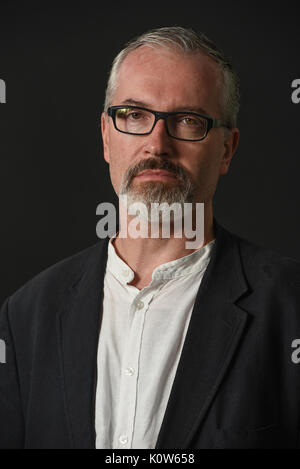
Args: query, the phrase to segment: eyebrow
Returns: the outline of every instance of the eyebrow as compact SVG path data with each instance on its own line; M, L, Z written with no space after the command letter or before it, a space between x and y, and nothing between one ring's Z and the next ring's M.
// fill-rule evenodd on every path
M176 108L171 112L194 112L206 115L208 116L209 115L202 107L188 106L185 107L183 106ZM125 100L120 104L123 105L129 105L147 108L151 110L151 106L145 102L139 101L130 98Z

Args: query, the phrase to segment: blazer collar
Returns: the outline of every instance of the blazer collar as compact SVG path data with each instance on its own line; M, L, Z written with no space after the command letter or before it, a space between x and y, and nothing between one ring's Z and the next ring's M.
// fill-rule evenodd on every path
M214 228L216 239L211 258L197 294L185 341L167 407L155 448L189 448L196 430L204 419L210 404L215 396L240 341L248 315L235 304L240 297L247 292L248 288L242 269L237 238L225 230L214 219ZM102 316L102 303L104 279L107 257L108 238L99 242L92 248L88 249L85 260L74 276L72 284L66 290L57 323L61 361L62 383L71 444L72 448L95 448L95 400L97 377L97 349Z

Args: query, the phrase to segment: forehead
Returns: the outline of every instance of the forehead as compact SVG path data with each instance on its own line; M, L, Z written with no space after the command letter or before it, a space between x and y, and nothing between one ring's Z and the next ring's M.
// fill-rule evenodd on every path
M183 55L183 54L160 47L155 49L147 46L142 46L130 53L124 60L120 67L117 79L117 88L113 100L113 104L120 104L129 99L144 103L159 110L173 110L185 107L195 108L200 107L210 113L219 112L223 85L223 75L218 65L212 58L201 52L197 52Z

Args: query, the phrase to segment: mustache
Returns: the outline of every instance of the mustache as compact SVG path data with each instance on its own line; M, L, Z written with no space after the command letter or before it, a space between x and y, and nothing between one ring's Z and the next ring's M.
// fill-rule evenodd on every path
M143 171L148 170L164 170L168 171L173 174L180 179L185 180L189 178L187 173L181 166L175 165L171 160L165 159L150 158L142 160L131 168L129 168L126 175L126 179L130 185L133 178Z

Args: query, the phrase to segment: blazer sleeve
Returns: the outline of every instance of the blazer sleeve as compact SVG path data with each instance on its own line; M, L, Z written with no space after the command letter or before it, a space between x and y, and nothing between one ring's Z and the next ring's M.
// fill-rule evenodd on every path
M5 302L0 312L0 449L22 449L24 446L24 422L21 401L15 348L12 333L9 322L9 297Z

